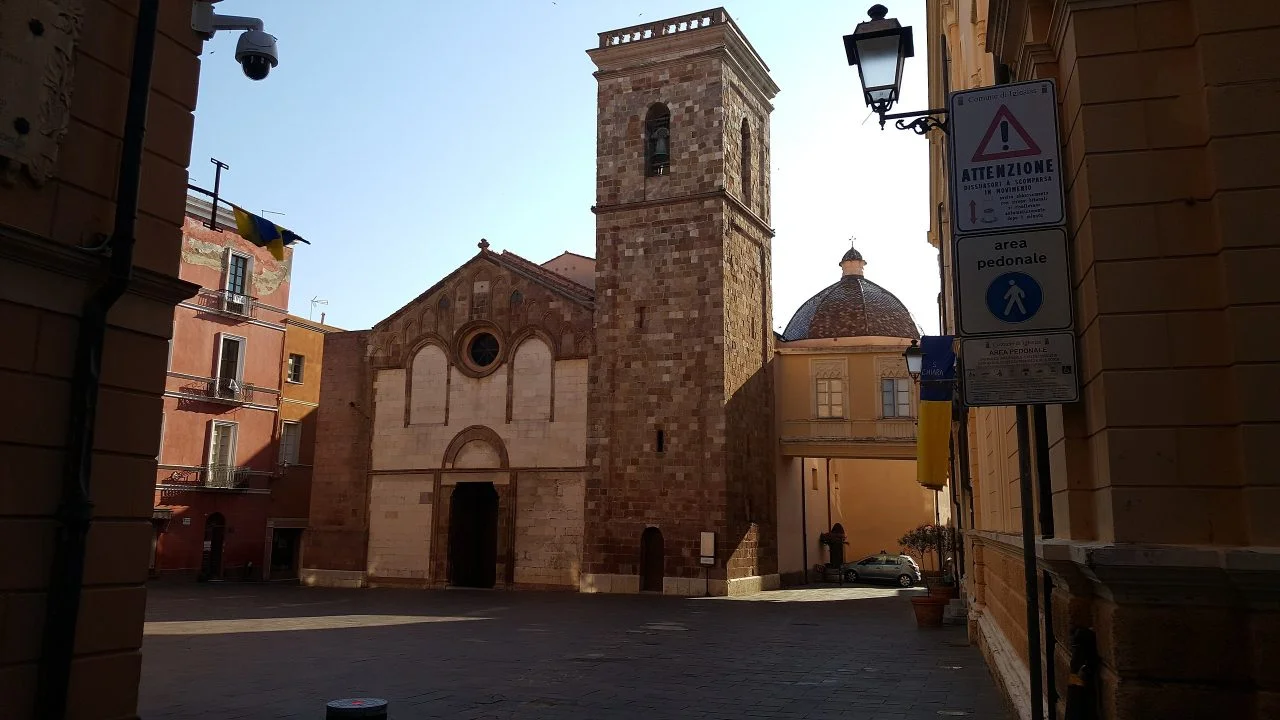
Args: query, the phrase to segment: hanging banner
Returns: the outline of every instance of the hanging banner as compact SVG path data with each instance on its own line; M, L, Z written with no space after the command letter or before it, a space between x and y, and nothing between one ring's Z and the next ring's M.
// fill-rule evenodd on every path
M917 480L924 487L936 490L944 488L949 472L949 445L952 416L952 403L955 381L955 356L953 336L923 336L920 342L922 357L920 383L919 420L917 430Z

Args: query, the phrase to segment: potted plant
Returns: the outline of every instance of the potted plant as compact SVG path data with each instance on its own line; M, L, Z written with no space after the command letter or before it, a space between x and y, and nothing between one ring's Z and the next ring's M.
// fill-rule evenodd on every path
M931 595L915 596L910 598L918 627L941 627L945 608L949 600Z

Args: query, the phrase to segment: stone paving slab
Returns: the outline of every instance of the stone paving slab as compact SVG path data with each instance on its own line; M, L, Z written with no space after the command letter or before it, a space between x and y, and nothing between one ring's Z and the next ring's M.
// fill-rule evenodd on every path
M143 720L233 720L237 718L323 718L325 701L343 697L373 696L389 699L393 720L425 718L671 719L770 718L865 720L917 720L953 717L1001 720L1009 719L979 652L966 644L964 628L917 630L906 595L919 592L877 587L822 587L766 592L740 598L689 598L525 592L311 589L287 585L154 585L149 593L140 705Z

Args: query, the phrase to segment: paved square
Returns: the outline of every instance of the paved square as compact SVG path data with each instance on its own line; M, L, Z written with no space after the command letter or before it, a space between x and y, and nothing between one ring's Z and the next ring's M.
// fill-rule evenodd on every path
M154 585L149 595L139 714L146 719L323 718L325 701L346 697L371 696L389 699L393 720L424 718L644 718L795 718L871 720L919 720L952 717L1003 720L1008 717L978 650L965 644L964 628L917 630L905 594L921 592L871 587L785 590L732 599L478 591L338 590L275 585Z

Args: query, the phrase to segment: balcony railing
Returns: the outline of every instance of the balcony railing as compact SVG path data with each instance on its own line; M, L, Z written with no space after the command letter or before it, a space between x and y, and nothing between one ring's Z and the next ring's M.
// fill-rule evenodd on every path
M912 441L916 438L916 421L911 418L892 418L888 419L855 420L837 419L805 420L789 420L783 422L781 436L784 441Z
M248 295L235 293L225 290L218 290L202 289L197 298L198 305L229 314L250 318L256 317L257 299Z
M251 474L249 468L229 465L209 465L203 469L202 474L203 486L211 488L236 489L248 488Z

